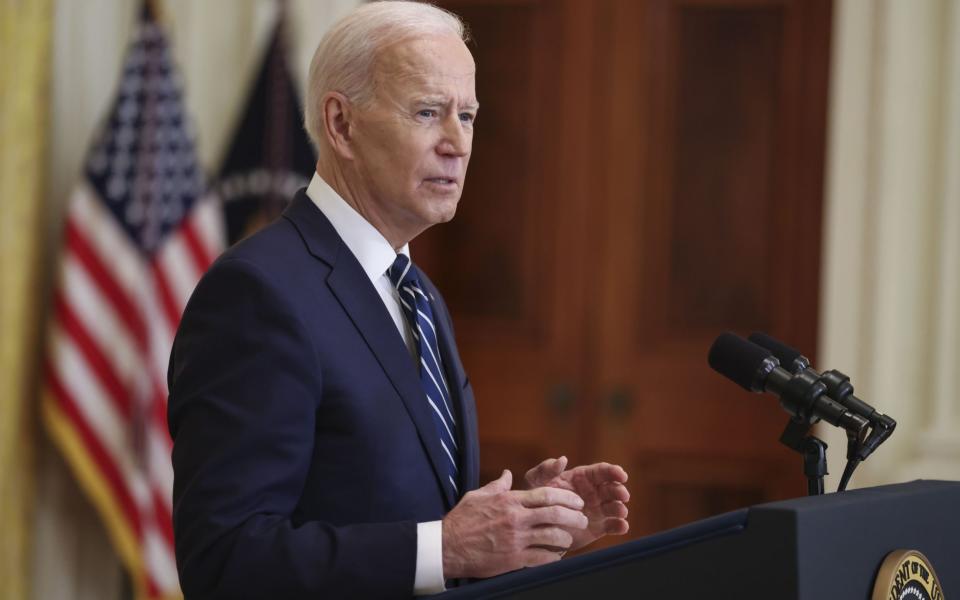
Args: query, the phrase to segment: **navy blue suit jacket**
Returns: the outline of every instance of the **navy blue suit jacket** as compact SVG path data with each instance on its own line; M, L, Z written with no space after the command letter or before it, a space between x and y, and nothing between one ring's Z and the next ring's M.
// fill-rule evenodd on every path
M414 362L374 286L327 219L301 189L282 218L224 254L199 283L185 310L172 352L169 373L169 424L174 443L174 525L177 563L186 598L410 597L413 588L416 556L416 523L440 519L457 502L443 482L444 456ZM455 347L449 313L438 291L424 275L424 287L431 294L441 350L457 416L463 491L479 485L476 416L472 391Z

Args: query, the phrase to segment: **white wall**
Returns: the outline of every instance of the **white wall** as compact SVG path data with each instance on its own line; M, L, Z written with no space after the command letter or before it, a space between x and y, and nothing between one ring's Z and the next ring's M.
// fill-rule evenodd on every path
M860 467L851 487L929 478L960 479L960 189L960 2L953 0L836 0L835 11L824 247L820 366L840 369L851 376L859 396L899 421L894 436ZM843 468L845 439L829 431L832 490Z

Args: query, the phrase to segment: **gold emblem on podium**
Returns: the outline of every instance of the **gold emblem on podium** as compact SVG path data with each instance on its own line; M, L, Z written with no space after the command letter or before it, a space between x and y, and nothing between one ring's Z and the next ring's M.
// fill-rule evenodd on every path
M887 555L880 567L873 590L872 600L944 600L944 594L939 581L928 559L920 552L913 550L896 550Z

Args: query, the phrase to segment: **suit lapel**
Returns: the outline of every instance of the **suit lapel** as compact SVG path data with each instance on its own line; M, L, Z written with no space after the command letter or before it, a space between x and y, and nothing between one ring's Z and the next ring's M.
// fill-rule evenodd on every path
M327 278L327 284L363 338L398 393L417 430L420 440L426 451L449 509L456 503L445 477L446 460L415 366L406 347L382 301L360 264L341 240L329 222L304 193L297 195L284 215L298 228L312 255L330 264L331 270Z

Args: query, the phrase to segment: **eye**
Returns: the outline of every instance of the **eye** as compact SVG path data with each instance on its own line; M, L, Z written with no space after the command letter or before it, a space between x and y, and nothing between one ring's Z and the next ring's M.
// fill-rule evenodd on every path
M464 112L459 115L460 120L464 123L471 124L475 121L476 116L472 113Z
M437 115L437 111L433 109L423 109L418 111L417 115L422 118L429 119L435 118Z

